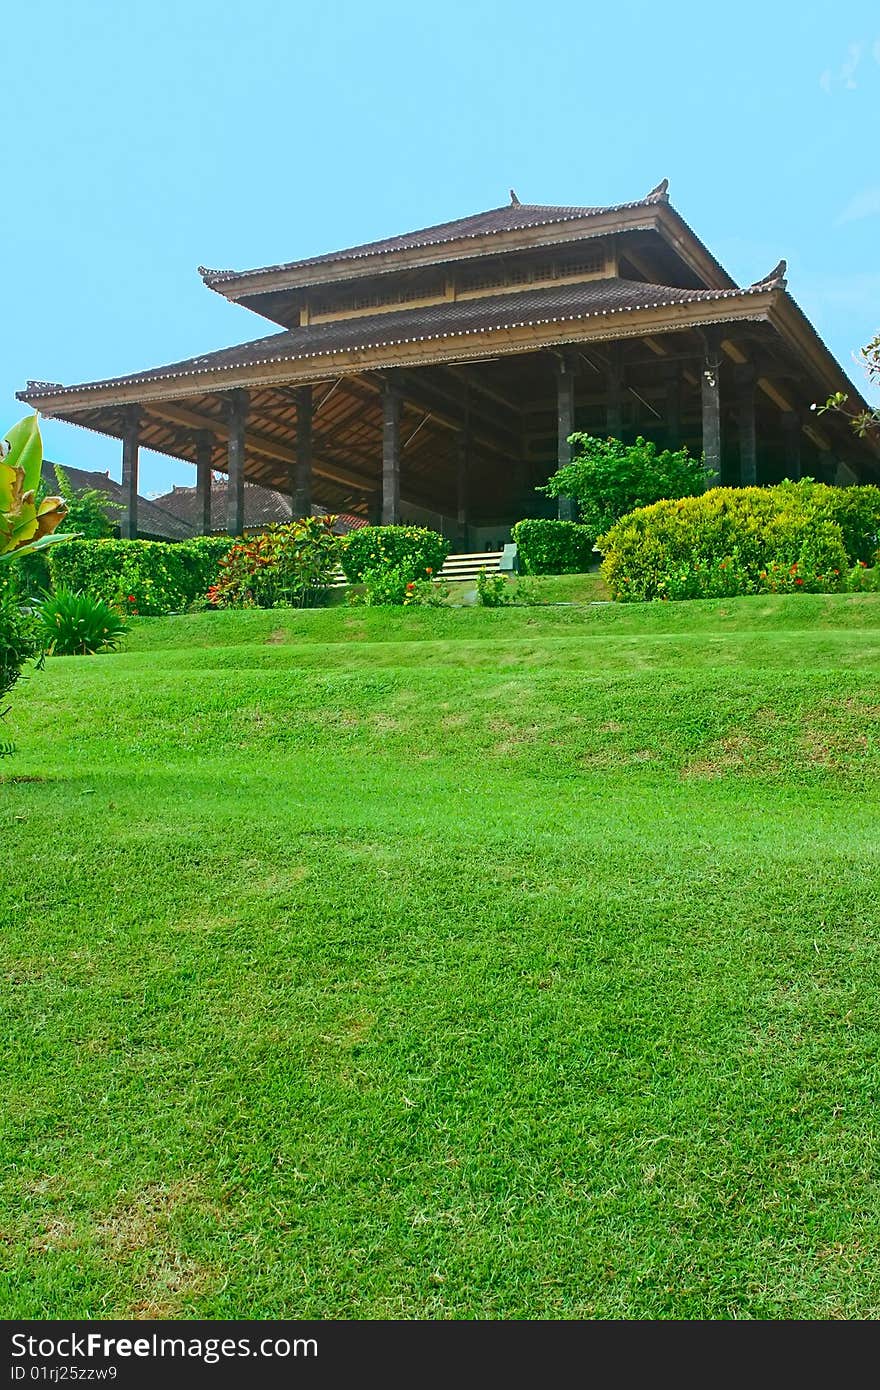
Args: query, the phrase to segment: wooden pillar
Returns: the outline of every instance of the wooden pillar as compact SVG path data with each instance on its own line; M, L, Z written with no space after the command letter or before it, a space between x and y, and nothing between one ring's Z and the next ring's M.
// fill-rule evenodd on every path
M618 349L615 344L611 350L606 387L606 431L609 437L622 439L623 423L622 400L623 390L622 371Z
M469 438L466 426L458 432L456 439L456 474L457 520L459 542L463 550L467 550L468 540L468 482Z
M785 448L785 463L786 477L795 481L801 478L801 424L798 414L793 411L787 411L782 413L782 420Z
M311 386L303 386L296 389L296 461L294 473L293 500L293 516L298 518L311 516L312 500L312 439L313 395Z
M204 431L198 434L196 440L197 457L196 468L196 528L199 535L208 535L211 531L211 501L213 438L210 432Z
M737 416L739 440L739 481L741 486L756 486L757 480L756 424L755 404L756 372L748 365L737 372Z
M563 358L557 368L557 467L562 468L571 461L571 448L569 439L574 430L575 390L575 373L571 359ZM572 521L576 519L576 507L574 499L568 496L558 496L558 519Z
M663 371L664 387L664 420L666 447L672 450L678 449L681 444L681 413L682 379L678 364L669 364Z
M139 457L140 413L136 406L126 409L123 435L122 474L123 511L120 518L120 537L127 539L136 539L138 534L138 520L137 516Z
M702 436L704 460L708 472L707 488L718 486L721 480L721 420L720 397L720 349L714 338L707 338L706 348L701 376L702 416Z
M228 417L228 477L227 500L227 532L233 536L242 536L244 529L244 482L245 428L248 400L246 391L235 390L230 393L227 407Z
M382 471L382 525L395 525L400 523L400 428L401 404L399 390L395 384L386 380L383 387L383 448Z

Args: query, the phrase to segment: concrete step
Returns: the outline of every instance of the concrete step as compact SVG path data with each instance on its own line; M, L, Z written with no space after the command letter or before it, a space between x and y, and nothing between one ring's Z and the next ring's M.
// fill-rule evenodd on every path
M488 573L497 572L501 558L501 551L450 554L446 559L438 577L443 582L475 582L482 570Z

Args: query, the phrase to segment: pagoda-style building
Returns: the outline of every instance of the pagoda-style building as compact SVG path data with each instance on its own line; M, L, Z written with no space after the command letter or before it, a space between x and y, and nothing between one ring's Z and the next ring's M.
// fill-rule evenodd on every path
M548 502L534 491L569 455L568 437L574 430L690 447L724 483L768 483L805 474L829 481L863 481L880 476L877 442L857 438L842 417L811 414L811 404L841 390L859 407L862 399L786 289L785 262L746 288L738 286L670 204L665 181L639 201L604 208L523 205L514 193L506 206L415 232L308 259L247 271L200 270L207 287L278 326L268 336L159 368L74 386L32 381L19 397L40 412L122 439L125 535L137 535L138 458L140 445L194 463L198 488L197 528L210 531L210 471L227 473L225 526L233 535L243 532L244 479L290 494L298 516L316 505L390 523L407 517L440 528L463 548L498 544L520 516L548 514Z

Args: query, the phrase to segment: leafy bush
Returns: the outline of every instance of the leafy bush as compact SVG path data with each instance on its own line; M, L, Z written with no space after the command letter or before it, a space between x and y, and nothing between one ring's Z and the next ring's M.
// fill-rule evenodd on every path
M582 520L596 536L607 530L621 517L634 510L664 499L698 495L704 491L707 472L701 460L690 456L687 449L658 451L656 445L640 437L630 446L615 438L602 439L584 434L575 434L570 437L573 453L571 462L558 470L539 491L551 497L567 496L575 500Z
M126 624L124 618L102 600L60 589L54 594L46 597L38 606L37 610L43 631L45 649L57 655L89 655L104 649L115 650L125 632Z
M483 567L478 575L476 584L478 603L483 606L492 608L509 605L512 601L511 585L504 575L498 572L490 574Z
M22 610L14 584L5 567L0 567L0 700L10 691L17 681L22 667L27 659L37 654L39 647L36 622ZM0 717L6 711L0 708Z
M846 579L846 589L850 592L880 592L880 564L870 567L860 560L850 571Z
M368 571L399 569L407 580L417 580L437 575L449 551L449 542L444 536L430 529L412 526L375 526L352 531L343 539L341 565L348 581L353 584L363 582Z
M71 541L49 553L49 570L53 589L86 594L131 614L154 616L181 611L205 591L217 575L219 560L230 548L231 541L224 538L204 537L177 544L143 540L87 539Z
M398 567L383 567L366 570L359 586L348 590L348 603L353 606L404 606L410 586L416 583L408 577L408 571Z
M591 527L573 522L548 519L527 519L519 522L512 528L512 536L517 545L519 558L523 572L527 574L585 573L596 560L593 550L597 534Z
M831 519L835 500L827 495L840 490L821 487L808 480L806 484L785 484L772 488L717 488L697 497L661 501L623 517L598 543L605 556L602 571L614 598L627 601L669 598L714 597L756 592L811 591L833 592L841 586L854 558L847 553L842 525ZM866 532L853 525L848 529L852 544L863 544ZM856 505L850 511L851 518L860 512Z
M340 540L333 532L335 516L308 517L275 527L233 545L220 560L217 579L208 589L208 599L217 607L244 607L311 606L332 582L339 563Z

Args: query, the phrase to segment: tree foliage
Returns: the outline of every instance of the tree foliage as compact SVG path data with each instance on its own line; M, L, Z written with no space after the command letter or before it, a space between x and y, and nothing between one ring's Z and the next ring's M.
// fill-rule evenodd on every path
M570 436L574 456L570 463L560 468L540 491L551 497L567 496L575 499L582 521L597 536L629 512L663 499L698 495L704 491L707 473L702 461L692 457L686 448L658 450L656 445L640 436L632 446L614 438L604 439L580 433Z
M850 409L848 393L836 392L821 405L812 407L820 414L834 412L842 414L848 418L855 433L861 437L871 434L880 434L880 406L869 407L865 410ZM860 355L868 380L872 386L880 388L880 333L860 350Z

